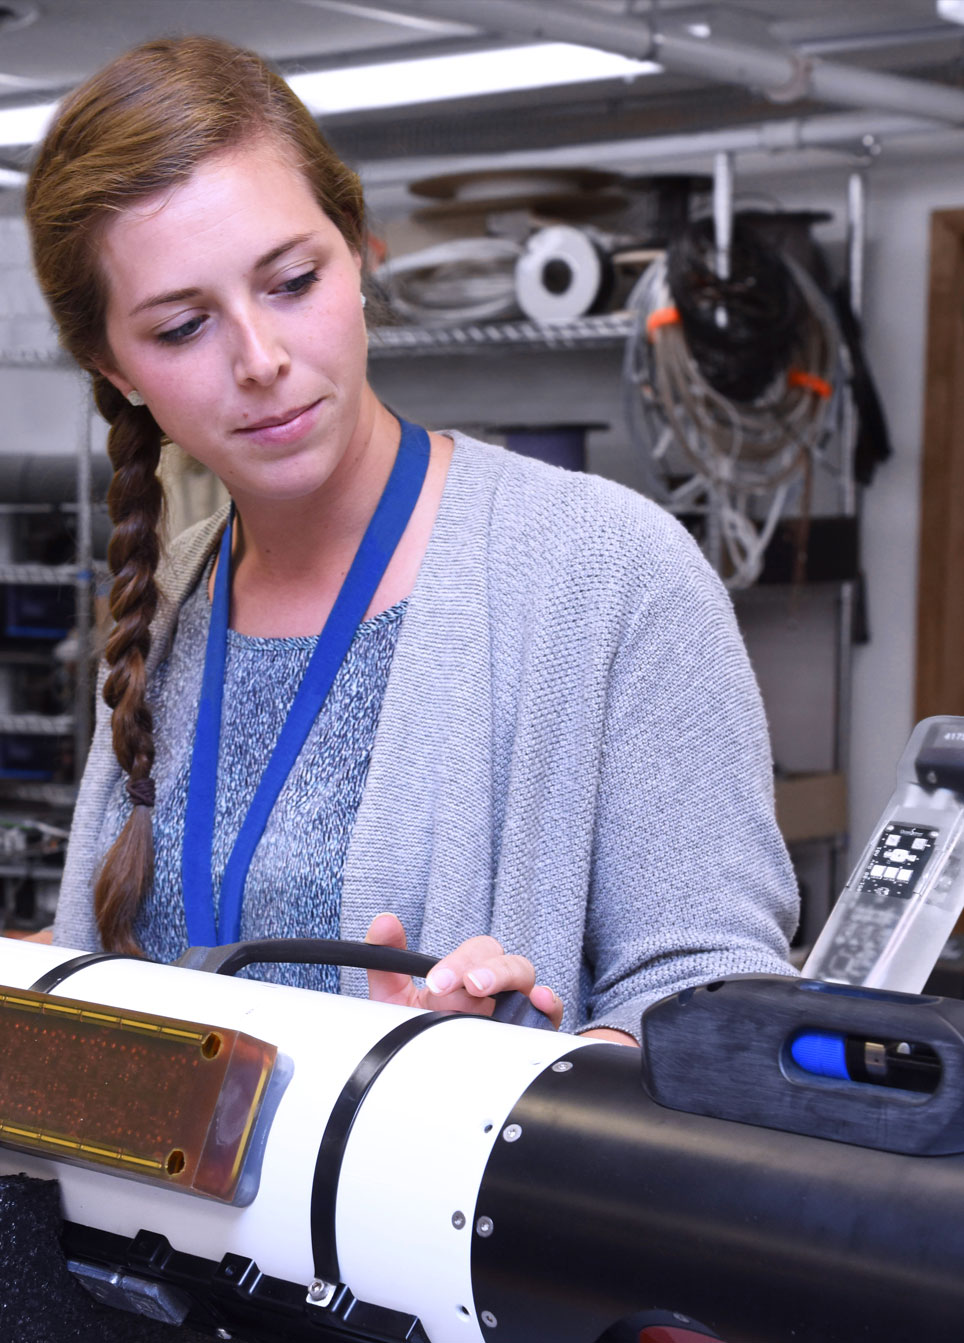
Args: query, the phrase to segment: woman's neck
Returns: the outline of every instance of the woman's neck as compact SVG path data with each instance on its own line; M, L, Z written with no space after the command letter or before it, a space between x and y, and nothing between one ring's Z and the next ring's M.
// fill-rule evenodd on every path
M398 448L399 428L395 418L380 406L370 437L350 462L347 487L292 501L239 500L232 559L230 627L241 633L271 637L317 634L326 621L390 474ZM387 609L409 595L430 538L452 452L451 440L432 434L428 474L411 519L377 589L366 616Z
M364 401L350 440L325 479L313 492L286 499L273 498L266 494L233 492L238 516L233 554L234 576L261 575L274 581L288 581L301 570L327 566L346 549L355 549L387 481L398 447L400 432L398 421L369 394Z

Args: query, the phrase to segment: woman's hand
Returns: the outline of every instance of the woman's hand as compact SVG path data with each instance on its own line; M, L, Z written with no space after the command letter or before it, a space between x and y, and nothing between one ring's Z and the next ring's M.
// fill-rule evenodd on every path
M424 989L417 989L409 976L381 971L368 971L369 995L372 1000L434 1010L455 1011L479 1015L491 1015L494 1007L492 994L515 990L522 993L559 1028L563 1013L563 1004L550 987L535 985L535 971L530 962L521 956L506 954L496 940L486 935L467 940L432 968ZM365 938L367 943L404 949L407 945L404 927L394 915L382 914L372 921Z
M603 1027L582 1032L582 1037L600 1040L611 1043L639 1048L638 1042L629 1034L615 1028Z

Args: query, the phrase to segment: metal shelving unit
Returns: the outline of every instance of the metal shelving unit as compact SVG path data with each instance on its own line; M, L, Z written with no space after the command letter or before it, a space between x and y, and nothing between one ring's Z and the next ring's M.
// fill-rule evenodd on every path
M488 349L502 353L509 349L562 350L605 348L621 345L632 330L634 317L624 311L557 322L538 323L531 320L473 324L455 327L399 326L374 327L370 333L369 357L374 359L459 354L477 354Z
M76 801L78 785L74 783L60 783L0 780L0 809L6 804L21 803L64 811L71 811Z
M63 714L53 715L34 713L0 713L0 734L19 734L39 736L66 736L73 732L75 721L75 714Z
M14 863L0 862L0 878L37 878L55 881L60 879L61 869L41 863L24 862Z
M28 563L0 563L0 584L37 585L66 584L75 583L78 575L78 566L69 564L51 565Z
M0 856L0 924L14 915L19 927L48 923L59 888L61 869L56 842L52 849L36 845L36 833L67 831L90 738L93 667L91 657L93 584L104 565L92 561L91 454L92 411L89 394L84 396L72 447L76 462L76 484L66 477L67 498L59 494L60 502L25 502L13 493L0 502L0 525L6 539L0 564L0 584L24 590L21 599L26 602L31 588L73 591L72 607L63 599L77 653L70 663L71 688L62 712L23 711L30 702L7 699L0 713L0 737L14 754L8 777L0 778L0 819L9 829L23 828L27 853L8 852ZM4 315L0 367L8 369L43 369L62 377L75 367L53 344L48 319L16 311ZM28 629L21 647L15 633L7 632L0 647L0 682L10 689L12 676L61 676L53 650L57 641L52 634L30 638ZM15 529L19 522L59 514L76 538L71 562L45 563L19 555ZM29 749L37 749L37 777L30 777L33 762L20 766Z

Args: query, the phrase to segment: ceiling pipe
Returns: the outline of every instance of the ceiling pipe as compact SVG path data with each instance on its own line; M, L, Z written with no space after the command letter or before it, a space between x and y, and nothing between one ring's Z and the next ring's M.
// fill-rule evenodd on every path
M848 106L920 116L954 125L964 124L964 92L957 89L811 57L788 50L760 48L744 42L710 23L705 26L694 24L698 34L666 27L655 34L655 58L668 70L758 89L777 102L794 102L805 98Z
M724 281L730 279L734 197L734 154L728 150L715 154L713 180L713 211L715 250L716 254L715 267L717 276ZM725 309L720 309L717 315L718 325L725 325L726 319Z
M858 168L850 174L848 182L847 237L847 275L850 306L855 315L860 318L863 312L866 237L867 191L866 174L864 168Z
M954 134L930 120L852 112L780 120L719 130L569 145L470 156L473 169L503 171L593 165L630 171L665 162L702 164L721 153L787 153L812 149L840 149L858 154L868 138L878 142L919 137L934 138L935 134ZM466 170L465 154L374 160L360 166L366 190L404 185L421 176Z
M476 0L378 0L382 10L424 14L470 24L484 32L536 41L560 41L588 45L640 60L657 60L667 71L756 89L779 101L795 101L807 98L843 105L922 116L952 125L964 125L964 91L811 57L779 45L763 46L741 39L725 10L688 11L683 16L656 24L639 15L615 15L587 9L569 0L553 0L548 4L535 4L527 0L485 0L484 10Z
M654 29L647 20L638 16L621 16L589 11L568 0L552 0L547 4L531 5L520 0L449 0L379 0L380 9L409 14L427 14L437 18L471 24L478 32L504 36L522 37L536 41L560 41L593 46L639 60L655 59Z

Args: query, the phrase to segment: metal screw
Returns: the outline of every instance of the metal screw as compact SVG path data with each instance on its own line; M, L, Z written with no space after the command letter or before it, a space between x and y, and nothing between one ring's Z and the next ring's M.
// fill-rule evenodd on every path
M558 1073L563 1073L572 1069L573 1065L571 1061L559 1061L552 1065L552 1071Z
M879 140L872 134L866 134L861 139L861 143L869 156L874 158L880 155L882 151L882 146Z
M520 1125L516 1124L511 1124L506 1126L502 1133L503 1139L507 1142L515 1142L522 1135L522 1129Z
M460 1211L455 1211L452 1215L451 1221L454 1228L457 1230L463 1229L466 1223L466 1219L464 1213Z
M481 1311L481 1319L484 1324L490 1328L495 1328L498 1322L496 1316L490 1311Z
M476 1232L481 1237L486 1237L491 1236L494 1230L494 1223L490 1217L483 1215L478 1218L475 1225Z
M308 1286L306 1302L312 1306L325 1307L329 1305L333 1298L337 1289L337 1284L320 1279L313 1279Z

